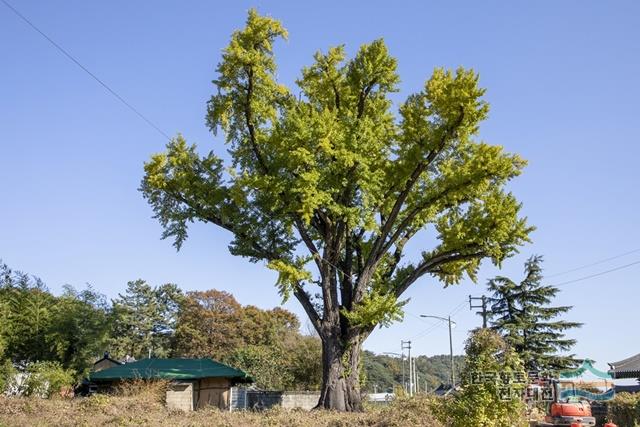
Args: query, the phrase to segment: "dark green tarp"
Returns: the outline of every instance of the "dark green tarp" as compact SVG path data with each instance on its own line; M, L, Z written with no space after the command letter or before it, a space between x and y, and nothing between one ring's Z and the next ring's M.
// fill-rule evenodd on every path
M108 368L101 371L90 373L89 380L94 382L141 379L189 380L205 378L229 378L235 383L244 383L253 382L251 377L242 371L207 358L199 359L186 359L182 358L162 359L144 359L134 362Z

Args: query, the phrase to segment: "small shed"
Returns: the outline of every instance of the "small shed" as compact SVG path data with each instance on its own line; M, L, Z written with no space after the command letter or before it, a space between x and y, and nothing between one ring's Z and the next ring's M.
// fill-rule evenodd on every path
M627 379L636 378L640 380L640 353L635 355L617 362L608 363L611 369L607 372L615 379Z
M236 384L253 382L252 378L242 371L207 358L199 359L173 358L171 359L144 359L131 363L115 366L90 374L89 380L99 385L100 390L117 382L139 379L150 380L162 379L171 381L166 396L166 401L168 408L189 411L209 406L213 406L223 409L229 409L231 401L231 387Z

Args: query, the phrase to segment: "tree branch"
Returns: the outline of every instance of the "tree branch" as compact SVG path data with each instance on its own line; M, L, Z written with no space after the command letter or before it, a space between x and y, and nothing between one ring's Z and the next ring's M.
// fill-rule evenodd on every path
M167 193L169 194L181 203L185 204L195 211L200 218L219 226L246 241L250 241L252 247L256 252L257 258L261 258L268 261L280 259L279 255L272 251L259 245L254 238L236 229L233 223L226 221L218 215L214 214L197 203L188 199L178 192L167 189Z
M318 269L321 270L322 268L322 263L320 257L321 256L315 244L309 235L302 221L296 217L295 222L297 230L310 253L311 253L314 260Z
M344 262L340 264L343 273L341 283L341 303L347 310L351 310L352 306L353 288L352 276L353 258L353 250L354 252L352 234L348 229L345 234L345 257Z
M396 244L396 248L393 254L393 261L384 277L385 280L389 280L392 276L400 261L403 255L403 251L405 243L418 231L414 229L410 229L406 230L405 234L401 240Z
M362 276L360 276L356 287L354 301L358 303L364 291L364 288L369 281L373 273L378 262L386 250L383 250L385 241L393 226L409 194L422 174L443 150L449 137L455 137L456 130L461 124L464 118L464 110L460 106L460 115L458 119L449 129L445 129L437 146L432 149L424 160L418 163L407 181L404 188L399 195L394 204L390 213L383 224L380 232L373 243L372 248L367 258Z
M322 321L320 317L314 307L307 292L303 289L299 282L294 289L294 295L300 303L307 314L318 334L322 334Z
M395 293L398 298L406 291L411 284L428 272L433 272L438 267L450 262L464 260L468 260L486 256L485 253L476 248L475 252L467 253L460 253L459 250L455 250L444 252L435 256L428 260L425 260L417 266L413 272L396 288Z
M170 194L179 201L185 204L198 213L198 216L233 233L234 235L252 242L251 245L257 253L262 255L262 258L268 261L272 261L282 259L280 255L261 246L253 239L249 236L235 229L232 223L225 221L219 216L213 214L197 204L188 200L182 195L172 191ZM309 296L299 282L294 288L294 295L300 303L307 314L317 332L321 333L322 320L312 304Z
M366 85L361 91L359 95L359 98L357 108L357 119L361 118L364 113L365 105L365 101L376 82L374 79L373 81Z
M251 100L253 96L253 70L250 66L244 69L247 74L246 103L244 111L246 125L249 133L250 143L255 156L262 169L264 174L268 173L268 167L263 157L258 148L253 121L253 116L251 106Z
M382 248L382 253L387 252L390 248L420 212L424 210L434 203L440 200L448 195L452 192L470 185L474 182L471 180L465 180L465 181L454 186L446 189L435 196L427 199L423 201L405 216L398 226L396 230ZM463 199L455 204L459 204L467 200ZM488 175L480 178L481 179L488 177Z

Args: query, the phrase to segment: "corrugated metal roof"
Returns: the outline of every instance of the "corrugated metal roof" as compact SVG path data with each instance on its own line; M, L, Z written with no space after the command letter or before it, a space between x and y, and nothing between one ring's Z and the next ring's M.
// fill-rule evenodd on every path
M251 377L242 371L207 358L199 359L174 358L170 359L153 359L144 359L134 362L108 368L98 372L92 372L89 376L90 381L108 381L134 379L176 379L185 380L205 378L228 378L236 382L253 382Z

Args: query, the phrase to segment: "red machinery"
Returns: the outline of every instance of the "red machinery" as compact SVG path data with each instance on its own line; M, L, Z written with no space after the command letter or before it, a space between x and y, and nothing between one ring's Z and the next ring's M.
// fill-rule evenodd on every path
M558 400L559 392L559 385L558 381L552 381L552 385L554 389L554 401L550 404L549 413L545 418L544 422L537 425L540 427L559 427L564 426L571 427L575 426L586 427L596 427L596 419L592 416L591 407L589 403L585 401L564 401L562 402Z
M570 426L575 423L578 423L584 427L596 425L596 420L592 415L590 405L586 402L552 402L550 409L550 414L545 417L545 421L547 425L556 426Z

